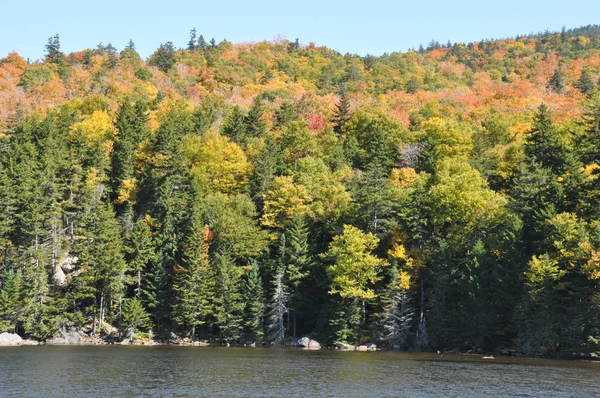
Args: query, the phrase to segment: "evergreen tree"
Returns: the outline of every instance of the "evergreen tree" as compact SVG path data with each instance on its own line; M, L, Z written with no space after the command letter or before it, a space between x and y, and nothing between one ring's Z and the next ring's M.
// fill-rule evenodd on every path
M215 322L218 329L218 338L227 343L233 342L237 340L241 337L243 330L243 318L244 304L242 301L242 270L234 262L231 256L223 250L215 255L213 261L216 279L214 300Z
M12 270L5 271L0 280L0 330L5 331L16 332L17 326L24 310L23 305L24 287L22 275L20 271L16 271Z
M580 90L584 94L589 95L595 89L595 85L592 79L590 69L583 69L579 78L574 85L574 87Z
M251 269L247 274L244 282L243 291L243 301L245 305L243 321L244 325L244 334L246 341L253 342L259 342L263 340L264 336L264 319L265 311L264 294L260 272L260 265L255 261L251 265Z
M196 43L197 37L197 33L195 28L192 28L191 32L190 30L190 40L189 40L187 49L190 51L194 51L198 48Z
M201 227L199 215L193 215L191 230L184 248L183 257L184 265L176 268L174 285L175 297L175 303L173 308L174 314L173 319L181 326L188 328L192 341L195 336L196 326L200 325L204 322L201 318L203 308L208 298L204 296L202 286L207 273L208 263L208 227Z
M249 188L250 194L260 210L263 204L263 194L270 188L281 169L281 149L273 136L267 135L265 138L264 144L254 162L254 171L249 184Z
M204 35L200 35L198 39L198 42L197 47L200 51L205 52L207 48L207 44L203 36Z
M243 112L239 107L240 106L235 106L232 110L227 119L224 125L223 130L224 135L230 138L237 143L241 143L245 142L246 137L246 133L245 116Z
M159 48L152 54L149 60L149 64L155 66L160 70L166 74L175 64L175 55L176 51L174 46L172 42L168 42L164 44L161 44Z
M136 297L125 300L123 303L122 312L121 331L125 338L132 340L135 338L136 332L140 329L146 329L150 323L150 318L140 301Z
M50 37L45 47L47 55L46 54L45 60L46 62L58 65L62 65L64 62L64 54L60 50L61 46L59 36L57 33L54 37Z
M253 137L259 138L264 136L266 132L266 124L264 120L263 121L264 109L258 96L254 102L248 113L244 119L245 133L248 138Z
M288 123L299 120L300 116L296 108L288 101L284 101L280 107L276 110L275 115L275 122L274 126L278 128L288 125Z
M548 82L547 87L549 89L558 94L563 94L565 89L565 84L563 75L561 71L559 66L559 68L557 68L552 76Z
M349 99L344 88L341 93L339 102L336 105L336 113L333 121L334 125L334 131L338 136L342 136L343 132L343 128L346 123L351 116Z
M134 291L135 297L139 297L142 291L143 284L142 279L145 279L148 272L157 261L155 250L155 243L150 229L145 221L139 220L134 226L131 235L128 237L125 248L127 266L129 277L128 284L135 286Z
M526 138L525 149L525 154L530 161L538 162L541 166L550 170L557 176L562 174L565 169L565 148L561 138L553 125L547 105L541 104L534 116L533 126Z
M274 287L270 305L268 331L268 339L277 345L281 345L285 337L285 317L288 311L287 307L288 297L287 287L284 281L284 270L279 266L273 282Z
M385 299L384 311L380 322L381 334L381 339L389 348L398 347L406 348L408 345L408 338L414 315L414 311L411 298L409 292L399 287L399 273L397 267L392 267L391 272L391 278L384 295Z

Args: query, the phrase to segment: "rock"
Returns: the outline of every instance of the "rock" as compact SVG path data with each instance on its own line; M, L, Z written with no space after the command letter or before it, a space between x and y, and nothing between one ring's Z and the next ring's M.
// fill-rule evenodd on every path
M24 339L22 342L21 346L35 346L40 345L40 342L35 340Z
M72 323L67 322L67 323L62 324L56 336L46 342L46 344L51 345L57 345L80 344L84 344L84 338L83 333L74 329Z
M335 345L336 349L347 351L354 351L355 349L356 348L352 345L340 342L337 342L333 345Z
M397 351L399 351L401 348L401 346L397 344L393 344L395 345L392 345L392 350Z
M78 257L74 256L67 256L57 263L54 268L52 277L53 279L53 283L59 286L63 287L68 284L68 277L73 276L67 274L72 272L76 267L78 261Z
M22 345L22 339L19 335L5 332L1 334L0 335L0 346L18 346Z
M367 345L366 343L367 350L370 351L377 351L377 345L373 343L368 343Z
M495 359L493 355L489 355L491 356L485 356L481 358L483 359Z
M364 352L368 351L368 347L365 345L360 345L356 347L356 351L360 351Z
M307 337L303 337L298 340L291 345L293 346L310 350L317 350L321 348L321 346L318 342Z

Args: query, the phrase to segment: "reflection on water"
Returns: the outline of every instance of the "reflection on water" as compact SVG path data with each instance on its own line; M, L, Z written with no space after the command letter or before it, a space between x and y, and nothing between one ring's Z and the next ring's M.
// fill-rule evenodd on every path
M429 354L384 352L368 353L271 349L184 347L126 347L104 346L82 347L4 347L0 348L0 397L145 396L212 397L216 396L239 397L255 396L276 397L372 397L377 396L400 397L501 397L600 397L600 363L509 358L482 360L478 357Z

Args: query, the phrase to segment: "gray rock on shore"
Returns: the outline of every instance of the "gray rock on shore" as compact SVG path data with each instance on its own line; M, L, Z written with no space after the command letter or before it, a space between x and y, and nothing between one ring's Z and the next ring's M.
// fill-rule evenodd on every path
M0 334L0 346L19 346L21 345L23 340L22 339L19 335L5 332Z
M56 336L51 339L46 341L46 345L59 345L78 344L82 344L84 341L84 336L82 332L76 330L70 325L62 325L58 332Z
M293 346L298 347L304 349L312 350L316 350L321 349L321 347L320 343L307 337L302 337L293 344Z
M346 351L354 351L356 346L348 344L340 342L336 342L335 345L336 349Z

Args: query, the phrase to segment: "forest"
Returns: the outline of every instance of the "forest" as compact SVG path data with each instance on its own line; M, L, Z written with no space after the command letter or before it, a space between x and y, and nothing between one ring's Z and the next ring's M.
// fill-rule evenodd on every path
M309 336L324 344L373 342L385 348L498 351L509 348L527 354L597 354L600 346L600 27L595 26L470 43L432 43L419 49L373 56L345 55L323 46L280 38L253 44L208 41L193 28L186 49L167 41L144 61L131 41L121 52L110 44L63 54L58 34L47 41L43 60L31 62L12 52L0 60L0 329L44 342L67 324L92 336L164 341L175 337L216 343L284 345L294 337Z

